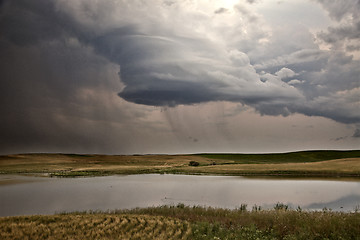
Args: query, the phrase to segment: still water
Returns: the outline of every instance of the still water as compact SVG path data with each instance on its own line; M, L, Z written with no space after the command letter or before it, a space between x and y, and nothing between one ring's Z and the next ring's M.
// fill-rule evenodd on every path
M320 210L326 207L336 211L352 211L360 206L360 181L314 180L260 179L226 176L203 176L147 174L147 175L112 176L85 178L54 178L6 175L0 175L0 216L5 216L39 214L51 214L59 212L94 210L110 210L165 205L174 205L178 204L208 206L234 209L242 204L247 204L249 211L254 204L265 208L272 208L278 202L286 204L293 208L301 207L302 209L315 210Z

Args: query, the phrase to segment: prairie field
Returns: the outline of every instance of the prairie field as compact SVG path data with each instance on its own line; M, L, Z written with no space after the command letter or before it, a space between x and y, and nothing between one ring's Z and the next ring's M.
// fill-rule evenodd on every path
M66 154L28 154L8 155L0 156L0 174L43 174L51 176L71 177L82 176L92 176L118 174L170 173L193 174L247 175L254 176L272 176L337 177L360 177L360 151L306 151L300 152L273 154L203 154L181 155L88 155ZM190 163L196 163L194 166Z

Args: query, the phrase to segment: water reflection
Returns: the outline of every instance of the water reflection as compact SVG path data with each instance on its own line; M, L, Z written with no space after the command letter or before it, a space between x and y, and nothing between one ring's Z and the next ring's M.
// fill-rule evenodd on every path
M337 199L336 200L324 203L322 202L318 203L314 203L307 206L307 208L312 209L320 210L324 208L324 206L328 209L337 210L348 209L352 209L356 208L356 209L360 210L360 195L350 195Z
M0 216L35 214L49 214L66 211L107 210L154 206L183 203L187 205L196 205L228 208L232 209L238 207L243 203L248 204L249 209L254 205L272 208L278 201L294 208L299 206L305 209L314 210L326 208L342 211L351 211L360 204L360 182L355 181L267 179L252 179L240 177L220 176L197 176L175 175L162 175L151 174L147 175L113 176L90 178L49 178L14 176L7 176L7 181L15 184L0 184ZM5 181L2 176L0 183Z

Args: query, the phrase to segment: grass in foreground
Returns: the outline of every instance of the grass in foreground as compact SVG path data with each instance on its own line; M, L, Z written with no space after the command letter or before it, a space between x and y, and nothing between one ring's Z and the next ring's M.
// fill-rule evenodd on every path
M94 176L120 174L170 173L193 174L247 175L254 176L294 176L317 177L360 177L360 151L304 151L302 152L272 154L206 154L184 155L134 155L130 156L94 155L58 154L24 154L0 156L0 174L39 173L45 173L51 176L69 177L86 176Z
M48 216L32 216L16 217L0 218L0 238L4 240L9 239L15 240L16 239L78 239L170 239L187 239L191 234L191 225L186 221L180 221L175 219L158 216L111 214L71 214Z
M245 209L231 210L196 207L188 207L181 204L177 206L169 206L121 211L110 213L75 213L46 216L12 217L0 218L0 239L135 239L267 239L360 239L360 213L344 213L324 211L320 212L308 212L289 210L284 208L268 211L246 211Z

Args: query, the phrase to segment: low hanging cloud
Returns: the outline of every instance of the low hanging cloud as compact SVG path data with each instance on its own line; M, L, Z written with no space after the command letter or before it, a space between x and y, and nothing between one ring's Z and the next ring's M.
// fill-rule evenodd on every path
M138 1L52 0L39 0L35 1L17 0L2 3L0 22L2 47L10 45L16 48L38 48L53 47L60 42L70 44L76 42L77 49L88 49L95 55L119 66L119 78L125 86L117 95L128 102L152 106L167 106L188 105L206 102L219 101L238 102L256 109L260 114L286 116L296 112L310 116L321 116L345 123L360 123L360 117L358 93L359 85L359 62L341 49L331 50L322 50L314 43L299 43L285 32L287 42L294 41L292 45L280 45L280 37L273 35L272 29L261 16L248 7L249 3L239 4L229 9L208 1ZM330 43L347 39L357 39L360 32L356 20L344 29L339 29L336 25L317 35L324 41ZM319 1L334 19L341 21L348 12L358 19L358 15L349 8L340 13L334 12L335 6L327 6L325 1ZM66 89L66 81L53 83ZM304 30L304 38L311 40L309 32ZM75 90L69 88L69 94L76 94ZM274 49L283 48L277 55ZM329 39L333 35L337 36L336 40ZM59 48L59 54L67 54ZM259 55L262 49L269 49ZM81 82L85 86L91 82ZM27 79L18 79L19 83ZM66 75L65 71L58 74Z

